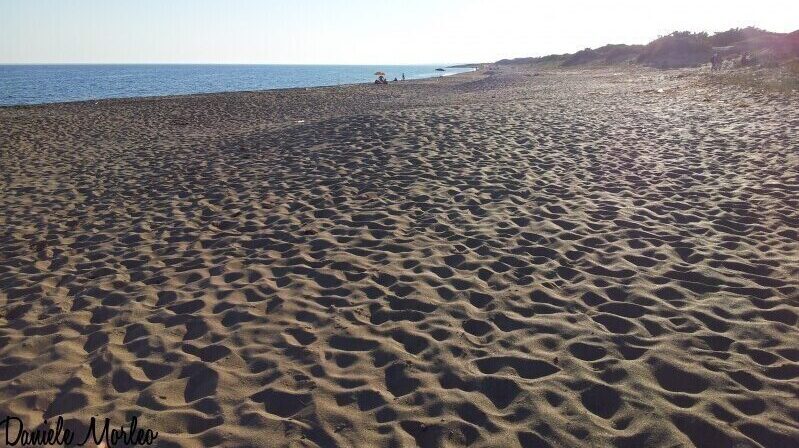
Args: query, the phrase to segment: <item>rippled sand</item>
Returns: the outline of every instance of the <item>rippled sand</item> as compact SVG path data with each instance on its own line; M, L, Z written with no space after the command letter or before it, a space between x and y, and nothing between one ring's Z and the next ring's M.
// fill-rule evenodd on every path
M0 109L0 415L17 415L31 427L62 414L75 428L97 415L119 423L138 415L139 426L159 430L159 446L276 446L771 447L799 447L799 330L799 98L714 85L700 72L612 71L540 72L491 69L461 76L391 85L111 101Z

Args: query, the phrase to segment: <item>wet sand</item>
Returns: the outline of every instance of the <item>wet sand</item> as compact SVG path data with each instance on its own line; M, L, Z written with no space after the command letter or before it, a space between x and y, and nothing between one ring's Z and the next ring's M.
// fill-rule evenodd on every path
M0 416L15 415L31 427L60 415L79 429L94 415L120 424L137 415L139 426L159 431L157 446L260 446L787 447L799 445L799 231L799 109L796 95L743 90L710 82L703 71L626 70L538 71L525 68L490 68L466 75L396 84L90 102L0 109Z

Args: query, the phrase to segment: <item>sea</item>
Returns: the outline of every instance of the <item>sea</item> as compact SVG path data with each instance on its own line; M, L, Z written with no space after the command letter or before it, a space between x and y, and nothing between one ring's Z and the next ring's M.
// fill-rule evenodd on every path
M376 72L385 72L388 80L401 79L403 73L408 80L451 75L474 70L469 68L452 68L445 65L203 65L103 65L71 64L67 65L0 65L0 106L23 105L115 98L140 97L239 91L249 91L324 86L374 82Z

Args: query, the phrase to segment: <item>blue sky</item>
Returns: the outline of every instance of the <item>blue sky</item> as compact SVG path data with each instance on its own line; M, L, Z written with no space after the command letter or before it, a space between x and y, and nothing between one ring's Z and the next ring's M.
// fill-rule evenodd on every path
M683 0L633 1L426 0L387 1L341 0L293 0L289 1L223 0L0 0L0 63L110 63L114 62L199 63L338 63L343 64L484 62L505 58L568 52L609 43L643 43L676 29L718 31L737 26L753 25L780 32L799 30L799 1L752 0L688 1Z

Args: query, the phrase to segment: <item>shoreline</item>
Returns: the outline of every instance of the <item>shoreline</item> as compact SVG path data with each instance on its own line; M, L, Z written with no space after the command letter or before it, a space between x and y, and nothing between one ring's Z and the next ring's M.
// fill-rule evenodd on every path
M92 99L63 101L28 104L0 105L0 109L32 107L57 105L68 104L93 103L105 101L122 100L136 101L139 100L151 100L163 98L175 98L197 96L225 94L256 93L290 91L297 90L320 89L355 86L366 85L372 85L374 82L361 82L359 83L352 83L297 87L267 89L203 92L180 94L141 96L119 97L111 97ZM423 81L445 77L445 78L478 72L480 67L464 67L454 66L446 68L473 68L470 71L420 78L407 79L406 81L390 82L389 85L392 85L401 83L406 84L414 82ZM84 64L87 65L98 65L96 64ZM24 66L28 64L20 64Z

